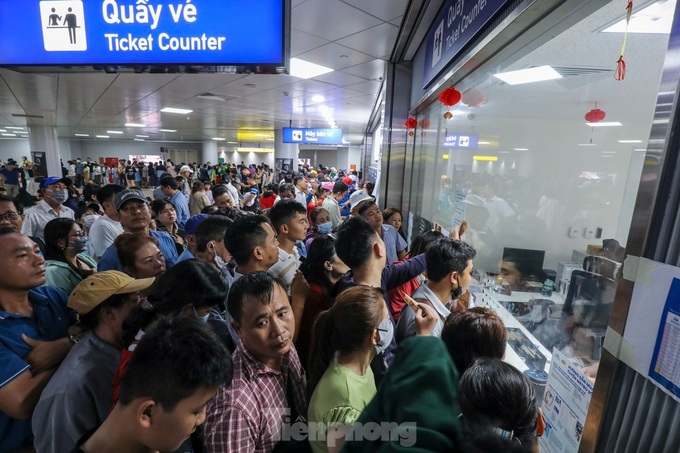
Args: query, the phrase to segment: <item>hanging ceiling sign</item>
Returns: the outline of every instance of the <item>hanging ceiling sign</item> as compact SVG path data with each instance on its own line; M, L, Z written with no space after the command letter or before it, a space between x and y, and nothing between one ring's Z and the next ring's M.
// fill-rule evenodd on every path
M459 53L463 47L475 38L484 26L507 4L510 0L447 0L443 6L428 32L426 44L424 76L423 87L429 85L435 78Z
M301 128L283 128L283 143L311 144L324 145L342 145L343 135L342 129L323 129Z
M444 138L443 146L447 148L460 149L477 149L479 139L478 135L472 134L464 134L448 133Z
M147 64L242 65L284 65L286 4L285 0L250 0L238 2L223 0L60 0L33 1L0 0L0 65L132 65Z

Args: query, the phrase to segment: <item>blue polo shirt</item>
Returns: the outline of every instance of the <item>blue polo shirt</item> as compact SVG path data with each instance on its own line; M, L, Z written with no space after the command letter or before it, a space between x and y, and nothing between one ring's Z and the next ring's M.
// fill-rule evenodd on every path
M166 268L172 267L177 261L179 256L173 239L168 233L159 231L150 231L150 235L158 240L158 246L166 262ZM98 262L97 269L100 272L108 270L113 270L124 271L123 266L119 258L115 244L111 244L106 250Z
M182 230L186 222L190 216L188 201L186 196L182 192L178 190L169 200L175 205L175 209L177 216L177 222Z
M22 170L16 166L12 171L6 168L2 169L0 172L5 178L5 184L12 185L19 185L20 181L20 174Z
M33 339L45 341L51 341L68 336L68 327L75 322L75 313L67 308L67 297L65 293L58 289L50 287L39 287L29 291L28 297L33 306L34 318L13 314L0 310L0 388L4 387L31 367L23 358L31 351L31 347L20 338L22 333ZM33 439L31 424L31 419L13 419L0 411L0 453L4 453L31 446Z

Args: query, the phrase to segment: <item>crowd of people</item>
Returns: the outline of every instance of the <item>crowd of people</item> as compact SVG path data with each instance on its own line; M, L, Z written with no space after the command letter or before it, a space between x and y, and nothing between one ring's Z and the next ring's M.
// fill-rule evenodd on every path
M402 229L402 213L396 208L381 209L360 172L306 166L291 174L278 173L266 165L220 164L123 163L123 170L94 165L89 158L67 162L65 175L42 178L35 196L0 194L0 453L139 452L305 452L363 451L534 452L545 425L532 385L524 375L503 361L506 343L505 326L493 311L476 305L468 290L476 252L455 230L447 237L436 231L421 233L408 245Z

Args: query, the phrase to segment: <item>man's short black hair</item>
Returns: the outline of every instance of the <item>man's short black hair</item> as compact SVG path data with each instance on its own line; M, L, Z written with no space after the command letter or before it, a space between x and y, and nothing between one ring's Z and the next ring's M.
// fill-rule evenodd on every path
M125 189L121 185L113 184L106 184L97 191L96 197L99 204L103 206L103 203L109 201L113 202L113 198L120 192Z
M300 180L304 179L304 177L299 175L293 178L293 185L296 186L297 186Z
M168 187L172 189L173 190L178 190L179 186L177 182L174 177L170 176L166 177L167 176L163 176L160 181L160 186L163 187Z
M264 305L270 304L276 284L286 293L286 286L284 282L278 278L264 271L258 271L243 276L236 281L230 289L227 301L227 308L230 315L237 323L241 323L244 302L247 303L258 302Z
M7 195L0 195L0 202L10 202L14 204L15 209L19 214L23 214L24 208L23 204L22 204L18 198L13 198Z
M360 267L368 261L371 255L373 246L379 237L368 221L360 217L351 217L338 227L336 234L336 239L337 243L336 252L338 256L351 270Z
M277 233L280 226L286 224L294 219L296 214L301 214L306 217L307 212L307 208L300 203L291 199L283 199L274 205L268 212L268 216Z
M205 252L207 248L207 244L211 241L221 242L225 240L225 235L233 222L230 218L220 215L211 215L199 224L194 233L194 237L198 252Z
M229 354L210 328L194 316L177 315L161 318L148 329L136 348L121 384L119 403L125 406L138 398L148 398L157 401L166 412L172 411L180 401L191 396L201 389L230 385L233 375L233 365Z
M219 184L214 186L212 190L213 198L216 198L224 194L229 192L226 186L222 184Z
M235 260L238 266L242 266L249 263L254 249L258 246L263 246L266 244L267 232L262 225L270 222L266 217L258 215L250 215L236 219L228 230L225 236L225 246Z
M347 185L343 182L341 181L337 181L333 186L332 190L332 194L335 194L347 192L349 189Z
M462 273L467 266L469 261L475 258L476 253L475 249L463 241L443 237L438 239L429 245L425 252L427 274L428 278L435 282L439 282L452 272Z

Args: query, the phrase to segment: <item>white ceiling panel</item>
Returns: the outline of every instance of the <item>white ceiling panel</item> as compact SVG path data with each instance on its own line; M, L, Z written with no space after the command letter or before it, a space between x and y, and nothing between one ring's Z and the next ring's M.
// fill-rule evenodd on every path
M339 70L348 67L357 65L374 59L374 57L356 50L334 43L330 43L300 55L300 59L324 66L335 70Z
M296 57L303 53L328 43L329 41L320 37L306 33L300 30L294 30L291 37L291 52L290 50L291 57Z
M304 3L292 9L292 28L332 41L378 25L384 21L337 0L312 0Z
M380 80L384 77L386 66L386 60L374 59L367 62L343 69L343 72L349 74L354 75L369 80Z
M345 3L363 11L384 21L390 21L403 15L410 0L341 0Z
M333 85L339 86L343 86L352 85L360 83L367 81L367 79L348 74L343 71L335 71L330 73L325 74L316 77L316 79Z
M398 27L385 23L341 39L336 42L342 45L354 49L359 49L364 53L371 55L376 58L382 58L386 56L385 50L388 49L391 51L391 46L396 40L398 33Z

